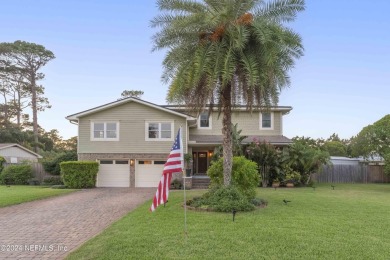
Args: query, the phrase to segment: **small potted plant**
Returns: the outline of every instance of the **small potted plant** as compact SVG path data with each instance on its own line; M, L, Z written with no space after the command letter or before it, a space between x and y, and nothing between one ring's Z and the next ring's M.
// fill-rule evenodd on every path
M296 183L298 183L300 179L301 175L297 172L292 170L291 171L287 173L285 179L286 183L286 187L294 187Z
M184 155L184 160L186 164L186 177L190 177L191 175L191 167L193 159L192 160L192 155L187 153L187 154Z
M275 178L272 183L272 187L275 188L279 187L280 186L280 182L278 178Z

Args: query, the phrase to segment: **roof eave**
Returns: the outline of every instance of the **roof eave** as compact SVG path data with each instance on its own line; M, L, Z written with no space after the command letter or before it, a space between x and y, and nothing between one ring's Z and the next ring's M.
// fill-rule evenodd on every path
M6 146L0 147L0 151L2 149L13 147L15 146L18 147L23 150L31 154L32 154L41 159L42 158L43 158L42 156L22 146L18 144L11 144Z
M78 123L79 118L84 116L104 110L129 102L134 102L148 106L156 109L176 115L182 117L186 118L188 120L194 120L195 118L191 116L166 108L146 101L130 97L131 98L128 98L116 101L100 106L87 110L67 116L66 119L70 121L77 121Z

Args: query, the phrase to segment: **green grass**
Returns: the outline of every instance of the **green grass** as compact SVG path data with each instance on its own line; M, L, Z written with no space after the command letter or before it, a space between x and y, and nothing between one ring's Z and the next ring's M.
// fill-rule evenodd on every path
M319 185L315 191L311 188L275 189L258 189L258 195L269 202L268 207L247 213L238 213L233 223L231 214L187 211L188 236L183 235L184 219L182 206L183 192L171 192L167 208L159 207L155 213L148 212L150 202L146 203L117 222L96 237L86 243L66 259L74 259L390 259L390 184L350 185L337 184L335 190L328 185ZM199 195L200 191L188 191L187 196ZM283 199L292 200L288 205L284 205Z
M7 187L2 185L0 188L0 207L3 207L11 205L18 204L25 202L41 199L68 193L74 191L70 189L53 189L48 187L36 186L13 186Z

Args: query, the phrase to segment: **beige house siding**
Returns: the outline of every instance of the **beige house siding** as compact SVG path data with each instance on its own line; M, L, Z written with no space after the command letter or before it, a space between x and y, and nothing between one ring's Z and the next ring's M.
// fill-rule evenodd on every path
M183 142L184 149L187 145L187 135L186 118L182 117L141 104L134 102L129 102L108 109L84 116L79 119L79 138L78 153L144 153L165 153L171 149L173 142L172 140L166 141L145 141L145 123L148 121L162 122L163 121L172 121L174 125L174 129L172 134L174 139L180 126L183 126ZM95 121L108 122L119 122L119 141L91 141L91 122Z
M234 111L232 115L232 120L233 124L238 123L238 129L242 129L241 135L282 135L282 113L278 111L273 111L273 120L274 118L273 126L273 130L266 130L260 129L260 116L259 112L239 111ZM212 120L212 129L190 128L190 134L195 135L222 135L222 113L218 119L218 112L213 112L211 122Z

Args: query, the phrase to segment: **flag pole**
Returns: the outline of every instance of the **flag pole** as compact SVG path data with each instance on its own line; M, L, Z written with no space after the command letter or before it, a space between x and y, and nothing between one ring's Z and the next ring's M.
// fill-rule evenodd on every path
M186 177L184 169L184 158L182 157L182 177L183 181L184 197L184 233L187 238L187 215L186 198ZM182 148L183 153L182 154L183 157L184 155L183 137L182 126L180 126L180 130L181 134L180 139L180 144Z
M186 178L184 174L184 171L182 171L183 175L183 179L184 193L184 233L187 238L187 217L186 215L187 211L186 202L186 187L185 182L186 184Z

